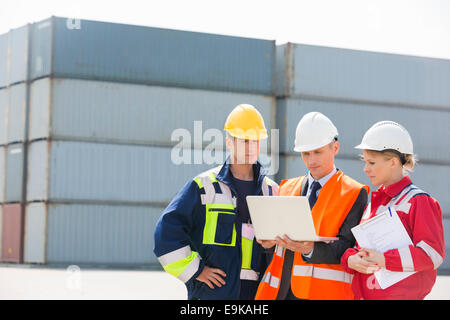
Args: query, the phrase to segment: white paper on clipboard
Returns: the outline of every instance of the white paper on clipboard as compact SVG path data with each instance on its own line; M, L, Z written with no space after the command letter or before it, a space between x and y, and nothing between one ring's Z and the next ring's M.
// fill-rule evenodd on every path
M392 249L405 247L413 244L408 234L394 208L388 208L388 210L361 224L351 229L360 247L369 249L373 249L384 253L385 252ZM393 272L384 268L374 273L379 285L383 289L387 288L411 275L416 272Z

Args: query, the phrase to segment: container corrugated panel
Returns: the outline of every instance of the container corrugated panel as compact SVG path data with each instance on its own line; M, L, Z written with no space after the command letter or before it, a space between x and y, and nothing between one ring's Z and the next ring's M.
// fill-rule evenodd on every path
M21 213L21 204L3 204L2 229L2 261L7 262L14 262L18 263L22 261L21 253L21 249L23 238L21 227L22 220Z
M144 146L61 141L38 141L30 144L29 150L28 169L27 201L43 200L60 201L76 200L81 201L106 201L121 202L154 203L167 204L181 188L198 174L222 163L226 157L222 151L214 154L200 150L152 147ZM269 159L263 159L263 163L268 163Z
M27 25L14 29L10 30L9 49L10 53L9 58L9 84L13 84L25 81L27 77L28 63L29 25Z
M68 26L66 18L53 17L33 25L32 54L32 79L51 75L58 77L65 77L151 84L160 85L267 94L272 94L275 63L275 42L273 41L164 29L92 21L80 20L79 28L75 29Z
M375 123L382 120L391 120L400 123L410 132L414 145L414 151L422 162L450 164L450 149L441 146L450 146L450 111L440 110L430 110L415 108L379 106L372 105L302 99L277 99L277 126L280 130L280 152L287 153L293 153L296 129L298 123L302 116L309 112L316 111L321 112L331 119L339 131L340 155L354 156L362 152L353 148L360 143L365 132Z
M6 34L0 34L0 88L6 87L8 83L8 77L7 79L8 71L8 47L9 33L4 33Z
M12 29L7 33L0 35L0 88L16 83L25 81L27 76L28 62L29 24L15 29Z
M30 31L31 35L30 40L31 51L33 52L30 64L31 65L30 76L31 79L35 79L37 76L46 74L51 73L52 67L52 48L53 40L51 29L51 18L50 18L43 21L36 23L31 26Z
M441 178L450 176L450 166L446 166L426 164L419 164L410 175L413 183L439 201L442 209L443 216L450 217L450 201L448 194L450 187L450 180ZM353 159L347 159L337 158L335 161L336 167L343 171L343 172L361 183L368 185L372 191L378 188L372 185L366 173L363 172L364 164L361 160ZM300 156L280 156L280 171L278 176L278 180L295 177L307 174L307 170Z
M407 104L450 108L450 91L447 86L450 81L450 60L401 55L335 48L298 44L289 43L284 45L276 52L285 57L284 63L279 64L284 73L277 71L277 82L283 82L277 95L298 96L314 96L395 104Z
M23 177L23 165L24 155L23 144L13 144L7 146L5 152L6 150L5 181L5 202L20 202L22 199Z
M3 145L7 143L6 139L7 113L8 93L8 89L6 88L2 88L4 89L0 89L0 145Z
M5 148L4 146L0 146L0 203L3 203L5 198L5 159L6 161L5 152Z
M276 78L275 85L275 89L276 95L281 96L290 92L284 87L290 82L286 78L288 75L286 71L288 70L287 67L289 61L286 57L289 50L287 50L285 45L277 45L276 48L276 57L275 80Z
M164 208L162 207L107 205L103 204L55 204L33 203L28 205L26 227L25 262L38 263L75 263L121 265L157 264L157 260L153 253L154 241L153 235L156 223Z
M189 147L194 146L198 148L205 144L223 147L225 141L202 139L208 129L217 129L223 133L223 127L228 115L235 106L242 103L253 104L261 113L268 129L275 127L275 99L270 96L179 88L164 87L96 81L65 79L55 79L43 78L32 83L31 90L30 121L30 140L44 138L111 142L168 146L177 144L180 139ZM178 138L171 139L175 129L183 128L191 132L191 142ZM198 134L193 121L201 121Z
M47 222L47 206L43 203L31 203L26 205L24 233L24 263L46 263L45 253Z
M20 84L13 85L8 88L8 103L7 136L7 142L12 143L21 142L25 140L25 131L26 103L26 92L27 90L25 82Z

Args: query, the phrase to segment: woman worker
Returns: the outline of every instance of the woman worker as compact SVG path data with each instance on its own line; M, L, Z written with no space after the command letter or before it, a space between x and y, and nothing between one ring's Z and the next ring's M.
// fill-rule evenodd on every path
M365 163L364 171L369 177L373 185L380 187L371 194L371 201L364 212L361 223L385 211L388 207L394 208L410 237L413 245L389 250L383 253L374 250L349 248L341 258L341 264L346 271L353 274L352 289L356 299L423 299L431 291L436 279L437 269L444 259L444 253L445 249L441 210L439 202L413 184L406 172L412 170L415 164L415 156L413 152L413 143L407 130L399 124L392 121L381 121L373 125L365 134L360 145L354 147L363 150L363 159ZM379 286L373 272L383 267L393 272L415 272L414 274L384 289Z

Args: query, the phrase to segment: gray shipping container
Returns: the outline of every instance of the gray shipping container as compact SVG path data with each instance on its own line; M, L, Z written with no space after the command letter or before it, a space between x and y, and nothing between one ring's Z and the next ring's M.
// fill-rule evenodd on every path
M277 47L277 64L276 79L278 96L325 97L331 99L338 99L364 101L386 104L401 104L425 106L450 109L450 91L447 86L450 81L450 60L410 56L335 48L288 43Z
M6 154L5 175L5 180L4 193L5 191L4 201L8 203L22 202L23 181L24 147L22 143L7 145L5 149Z
M8 61L9 33L4 33L6 34L0 34L0 89L7 86L8 81Z
M200 148L204 145L209 144L222 147L225 141L202 139L208 129L217 129L224 133L223 127L229 113L237 105L243 103L253 104L261 113L265 120L266 127L270 129L275 127L275 98L270 96L192 89L164 87L96 81L65 79L55 79L45 78L33 82L31 86L30 121L30 140L43 138L109 142L171 146L178 144L179 139L171 140L174 130L183 128L191 132L191 141L182 139L186 147ZM202 121L199 132L194 131L194 121Z
M131 206L96 204L40 203L29 203L26 208L25 227L24 261L28 263L51 263L124 265L128 266L157 264L157 260L153 253L154 243L154 229L157 221L164 209L163 207L141 206Z
M26 25L15 29L11 29L8 33L0 35L0 88L5 87L8 85L24 81L27 79L28 63L28 57L29 35L30 25Z
M378 106L367 104L289 98L289 99L277 99L277 126L280 130L280 152L284 153L295 154L293 151L297 124L303 115L309 112L316 111L321 112L331 119L339 131L340 155L353 157L362 152L353 147L359 144L365 132L375 123L382 120L392 120L400 123L410 132L414 145L414 151L422 162L426 163L445 164L450 165L450 124L450 110L431 110L394 106Z
M7 114L8 94L8 89L4 88L0 90L0 145L3 145L7 143L6 137L7 135L6 131L7 123Z
M5 179L6 181L5 174L5 163L6 159L5 154L5 148L4 146L0 146L0 203L3 203L5 198Z
M442 215L450 218L450 201L448 194L450 187L450 181L442 178L450 176L450 166L446 166L426 164L419 164L410 175L413 183L439 201L442 209ZM368 185L372 191L378 188L372 185L366 173L363 172L364 165L363 161L356 159L345 159L337 157L335 163L336 167L343 171L346 174L361 183ZM277 178L278 183L282 179L295 177L307 174L307 169L303 162L300 155L294 156L280 156L280 170Z
M8 92L8 100L6 125L7 129L7 143L13 143L22 142L25 140L26 118L26 101L27 87L25 83L13 85L6 89Z
M145 204L156 203L160 205L166 205L183 186L194 178L197 174L221 164L226 158L224 151L213 153L208 151L185 149L112 144L60 141L47 141L43 140L31 143L29 147L27 201L45 200L56 201L95 201L119 203L134 203ZM261 154L262 162L270 167L270 159Z
M275 41L208 34L85 20L72 21L73 19L53 17L30 25L31 56L31 79L41 78L47 76L101 80L206 89L255 93L272 95L273 91L273 83L275 64ZM14 69L9 70L9 76L6 80L7 84L19 80L26 81L26 64L16 66L16 61L23 60L10 55L8 59L13 59ZM24 48L18 54L20 58L28 52L27 47L21 44L17 49ZM5 47L3 35L1 47ZM9 41L10 49L14 42ZM6 79L1 79L4 86Z

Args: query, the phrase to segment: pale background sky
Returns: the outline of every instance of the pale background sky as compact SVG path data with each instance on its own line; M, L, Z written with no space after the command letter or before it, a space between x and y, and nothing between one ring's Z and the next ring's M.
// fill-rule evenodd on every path
M2 0L0 8L0 34L30 22L40 21L52 15L58 16L194 31L275 40L278 44L289 42L422 56L450 59L450 0L271 0L225 0L221 1L207 0L163 0L159 1L131 0L122 1L106 0L75 0L71 1L59 0Z

